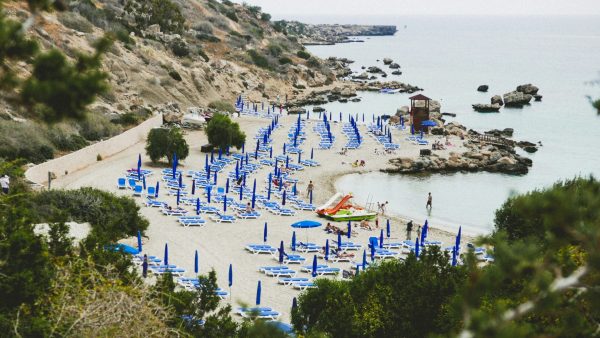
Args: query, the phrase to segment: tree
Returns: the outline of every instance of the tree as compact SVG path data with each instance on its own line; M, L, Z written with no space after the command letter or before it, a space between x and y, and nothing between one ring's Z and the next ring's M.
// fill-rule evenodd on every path
M598 334L598 324L600 320L600 265L600 183L593 178L578 178L564 182L560 182L549 188L509 199L497 213L495 234L481 239L480 243L494 248L494 263L483 269L478 268L472 254L468 259L469 273L460 308L463 314L464 326L461 333L461 337L556 336L593 336Z
M216 114L215 113L207 125L205 132L211 144L225 150L227 147L234 146L239 149L245 143L246 136L240 129L240 127L238 123L231 121L228 115L220 114Z
M333 337L424 337L433 333L442 334L458 327L460 318L453 313L450 305L465 279L467 273L463 267L452 267L449 263L448 255L435 248L424 250L418 260L412 253L404 262L395 260L375 265L350 281L317 280L317 287L300 295L297 311L292 314L292 322L297 331L307 327L309 332L322 332Z
M147 154L151 159L154 164L164 157L167 157L168 163L172 164L174 154L176 154L178 159L181 160L185 159L189 154L189 147L183 136L182 131L178 128L172 128L168 129L164 128L155 128L150 131L147 138L146 151Z

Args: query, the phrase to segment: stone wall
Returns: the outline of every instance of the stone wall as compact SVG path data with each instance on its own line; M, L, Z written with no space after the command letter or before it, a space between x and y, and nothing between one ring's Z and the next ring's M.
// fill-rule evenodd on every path
M144 140L151 129L162 126L162 115L158 114L150 118L139 125L109 139L95 143L79 150L34 166L28 169L24 175L27 179L34 183L47 185L48 176L48 172L52 172L58 178L65 175L65 171L71 173L82 169L97 162L97 156L99 155L104 159L122 151Z

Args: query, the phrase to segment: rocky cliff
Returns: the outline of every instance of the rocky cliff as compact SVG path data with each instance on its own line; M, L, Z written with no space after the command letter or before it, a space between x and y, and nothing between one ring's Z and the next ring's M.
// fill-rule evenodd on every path
M287 35L296 37L301 44L308 45L325 45L338 43L355 42L361 40L351 39L349 37L368 36L381 36L394 35L397 31L396 26L388 25L364 25L342 24L307 24L295 21L276 21L276 26Z

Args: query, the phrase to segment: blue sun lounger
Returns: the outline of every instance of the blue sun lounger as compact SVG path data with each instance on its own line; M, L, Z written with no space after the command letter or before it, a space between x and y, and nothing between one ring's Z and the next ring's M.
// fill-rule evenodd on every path
M253 212L242 212L238 213L238 217L239 217L242 219L256 219L260 217L261 215L260 213L256 211L251 211Z
M184 226L189 226L204 225L206 221L200 217L198 216L185 216L183 217L179 217L178 221Z
M286 277L278 279L278 284L286 285L290 285L294 283L307 282L311 281L310 280L309 278L303 277Z
M140 196L141 198L143 191L143 187L139 185L136 185L133 190L133 196Z
M281 266L267 266L259 267L259 272L261 272L265 273L266 271L281 270L289 270L289 267L288 267L284 265L279 265Z
M254 254L271 254L278 251L277 250L277 249L272 247L269 245L265 245L249 244L244 248Z
M269 270L264 272L267 276L272 277L293 277L295 276L297 272L293 270L289 269L280 269L276 270Z
M163 207L167 205L165 204L167 203L163 202L148 198L146 201L146 206L149 207Z
M119 189L126 189L127 187L127 183L125 178L118 178L118 182L117 185Z
M313 282L299 282L291 284L293 288L301 290L304 290L310 288L315 288L316 286L317 285Z
M232 215L228 215L219 213L216 214L211 216L211 218L214 222L221 223L231 223L235 222L236 218L236 217Z
M284 255L284 261L283 259L284 264L299 264L304 263L306 259L303 257L299 255L295 254L287 254L289 255ZM274 259L277 260L278 260L279 256L277 253L273 253Z
M296 249L301 252L306 253L313 252L317 252L321 250L321 246L319 246L313 243L306 243L300 242Z

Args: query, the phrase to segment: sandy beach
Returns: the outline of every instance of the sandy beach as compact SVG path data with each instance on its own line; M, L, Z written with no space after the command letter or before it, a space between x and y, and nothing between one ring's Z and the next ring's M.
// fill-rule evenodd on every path
M277 280L257 271L260 266L277 265L276 259L269 255L254 255L243 249L247 244L263 242L263 223L268 222L268 244L276 248L282 240L288 252L293 230L290 224L302 220L317 220L326 224L326 220L318 218L315 212L301 211L290 217L274 215L265 210L259 210L262 214L258 220L238 220L233 223L215 223L205 216L206 224L201 227L184 227L179 224L176 217L163 215L158 208L144 207L144 198L136 197L142 213L151 223L143 242L144 253L163 257L165 243L169 244L169 263L185 268L189 277L193 275L194 251L199 250L200 273L207 273L211 268L217 272L219 285L227 291L228 265L233 265L233 284L230 298L225 301L232 303L234 310L240 302L254 305L257 281L262 281L262 306L268 306L282 313L281 320L288 322L293 297L297 297L300 292L288 286L277 285ZM304 159L310 157L310 149L314 147L314 159L321 164L317 167L308 167L293 174L298 180L298 193L306 197L306 186L311 179L315 184L313 205L319 206L335 194L335 180L344 174L360 172L365 173L386 167L389 159L397 156L418 157L420 147L404 140L411 131L392 129L393 142L400 143L400 148L393 154L376 154L374 149L383 150L383 146L367 134L366 125L358 125L364 141L359 149L348 151L345 156L338 153L348 140L341 130L343 124L336 122L332 123L332 133L338 137L330 150L318 150L319 136L312 129L316 120L307 121L306 130L307 139L302 146ZM110 191L120 195L132 195L131 190L118 190L117 179L124 176L127 169L135 168L138 154L142 154L143 168L155 171L147 180L148 185L155 185L160 176L161 167L153 167L144 149L146 143L142 142L86 168L53 181L53 188L73 189L88 186ZM201 145L208 143L204 131L188 131L186 137L190 150L190 156L179 164L181 170L202 170L205 160L205 154L200 152ZM254 136L259 128L266 127L271 119L241 116L233 118L247 135L246 150L253 153L255 146ZM290 127L296 122L297 116L280 116L281 127L273 132L273 156L280 155ZM328 234L321 227L312 229L295 229L298 241L308 241L324 245L327 238L331 241L338 239L336 235ZM406 240L406 220L401 217L379 216L379 225L385 229L386 219L391 219L391 241ZM428 238L442 241L446 247L453 244L455 233L446 231L443 225L432 224ZM264 166L249 177L248 186L257 178L257 191L263 192L266 188L265 179L274 168ZM353 225L353 230L357 233L351 240L366 247L369 237L379 236L379 229L363 230ZM218 186L225 186L226 173L234 169L236 165L229 165L218 176ZM166 195L161 188L160 200L175 206L175 197ZM451 151L463 151L462 142L459 138L451 138L451 142L456 145ZM329 265L347 270L351 269L351 263L334 263ZM357 160L364 160L367 164L363 167L354 167L350 164ZM309 266L314 254L303 254ZM471 235L463 233L463 243L473 239ZM362 261L362 250L356 253L356 262ZM298 155L290 155L290 162L296 163ZM449 156L449 150L439 152L439 156ZM135 246L135 237L124 241ZM184 176L184 184L191 184L191 178ZM423 219L415 220L415 225L424 223ZM298 272L298 276L309 277L307 273ZM197 191L196 195L205 201L205 197ZM345 229L347 223L339 223L338 226ZM290 265L292 269L299 270L299 265ZM191 212L194 208L183 206Z

